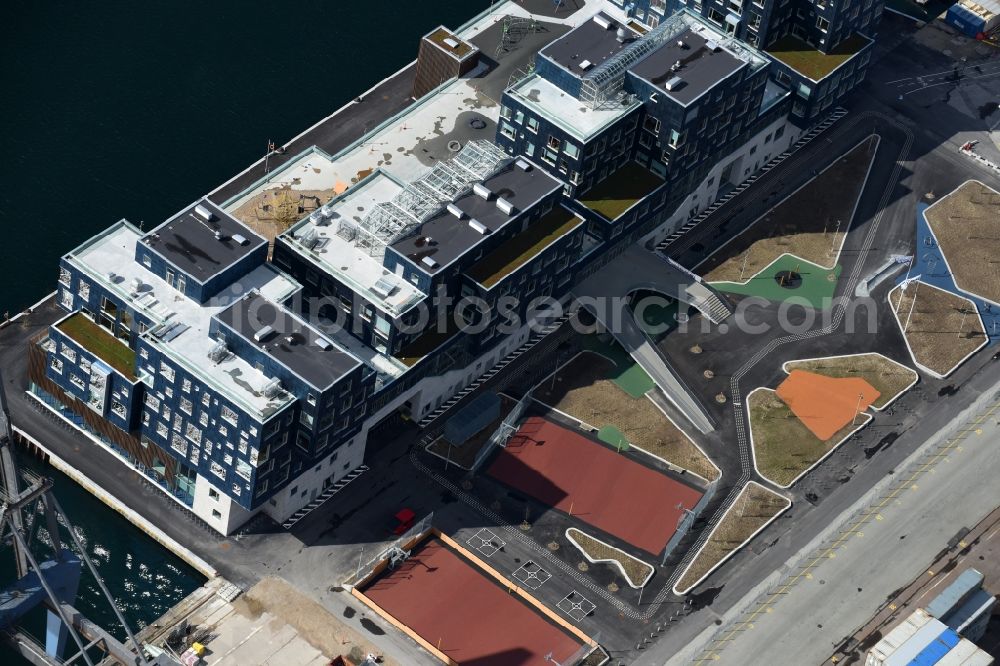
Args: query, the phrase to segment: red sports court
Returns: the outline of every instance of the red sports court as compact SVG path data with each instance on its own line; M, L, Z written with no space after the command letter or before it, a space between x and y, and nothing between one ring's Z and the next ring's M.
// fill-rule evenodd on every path
M480 666L506 666L513 664L528 666L551 666L545 655L562 664L582 650L585 642L557 624L514 592L509 591L495 578L466 559L439 538L429 538L414 549L410 556L394 570L387 570L361 591L363 595L383 611L456 663Z
M702 496L701 492L601 445L576 432L539 417L529 417L488 468L488 474L511 487L650 553L660 553L675 532L684 509L692 509Z

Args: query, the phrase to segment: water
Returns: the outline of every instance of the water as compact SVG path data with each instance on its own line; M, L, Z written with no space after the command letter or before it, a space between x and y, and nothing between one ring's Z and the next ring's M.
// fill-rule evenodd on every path
M0 26L0 156L0 313L20 311L54 290L59 257L123 216L148 228L223 182L263 154L268 140L286 141L415 58L419 37L441 23L455 28L489 5L488 0L423 0L419 2L389 2L301 0L293 5L255 0L209 2L186 0L75 2L69 1L7 0ZM126 615L135 627L148 623L202 582L197 574L68 479L48 468L39 471L56 477L56 491ZM98 597L92 582L83 581L79 608L116 633L110 609L94 605ZM0 580L8 580L14 568L0 559ZM20 664L20 660L0 650L1 664Z

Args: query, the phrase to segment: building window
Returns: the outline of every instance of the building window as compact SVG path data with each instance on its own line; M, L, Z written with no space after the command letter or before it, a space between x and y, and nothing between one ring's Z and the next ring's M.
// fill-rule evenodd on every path
M534 117L528 117L527 119L526 126L528 130L534 133L537 133L539 129L539 121Z
M525 155L530 157L534 156L535 150L535 144L529 141L530 142L526 142L524 150Z
M59 276L59 283L66 287L70 287L72 278L71 274L66 268L60 267Z
M168 430L167 426L163 423L157 423L156 427L156 431L157 435L164 439L168 436Z
M822 17L817 17L816 27L823 32L827 32L829 25L829 21Z
M506 122L501 121L500 126L500 131L501 135L509 139L514 140L516 137L516 131L513 126L510 125Z
M224 467L218 463L213 460L210 464L210 471L221 479L225 480L226 476L226 471Z
M174 369L165 363L161 361L159 372L168 382L172 383L175 379L175 373Z
M580 152L579 147L572 143L566 142L564 146L564 153L570 158L575 159L579 157Z
M220 414L223 419L227 421L234 426L237 426L238 422L238 417L237 413L226 405L222 405L221 408Z
M81 298L85 300L89 300L90 291L90 287L89 283L81 279L79 283L78 293Z
M220 499L220 495L217 490L213 488L209 488L208 493L209 497L214 500L218 501Z
M150 268L151 268L151 257L147 254L143 254L142 257L142 262L145 267Z
M190 416L193 412L193 406L191 401L185 397L181 397L179 401L179 410L185 413Z
M654 135L658 135L660 131L661 127L661 123L659 119L653 116L646 116L646 117L643 123L643 128L648 131L653 133Z
M188 451L188 444L179 434L174 434L171 439L171 448L178 452L182 456L186 456Z
M189 439L196 444L200 444L202 436L201 430L189 422L186 427L186 431L185 433L188 439Z
M67 358L71 362L75 363L77 358L75 350L64 344L61 347L61 354Z
M500 112L500 116L505 119L511 119L513 114L512 109L506 106L502 106Z
M548 149L543 149L541 157L542 161L550 165L551 166L555 166L557 158L557 155Z

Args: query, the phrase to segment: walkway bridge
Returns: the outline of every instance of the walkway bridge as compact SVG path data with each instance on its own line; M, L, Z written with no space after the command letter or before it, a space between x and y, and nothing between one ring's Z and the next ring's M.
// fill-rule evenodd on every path
M626 298L630 293L643 290L658 292L696 309L715 324L720 323L732 314L731 308L721 296L698 277L664 256L633 245L619 256L577 285L573 291L580 304L592 312L605 329L614 337L653 380L669 399L699 431L706 433L714 430L716 423L701 402L670 365L667 359L636 320Z

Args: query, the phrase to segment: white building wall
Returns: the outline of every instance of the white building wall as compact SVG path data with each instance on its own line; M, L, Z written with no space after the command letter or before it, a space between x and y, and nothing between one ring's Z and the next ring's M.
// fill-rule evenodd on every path
M640 240L643 244L658 244L685 224L689 219L709 206L719 197L720 177L727 166L735 161L737 171L730 176L730 180L737 184L749 178L751 174L772 159L789 148L801 136L801 131L793 125L785 118L781 118L766 127L724 158L718 161L695 190L691 193L665 222ZM773 136L781 127L785 127L781 137L775 140ZM768 135L772 137L772 141L764 142Z
M193 505L191 510L199 517L223 535L227 535L250 519L256 512L247 510L234 501L202 475L197 475L195 484Z

